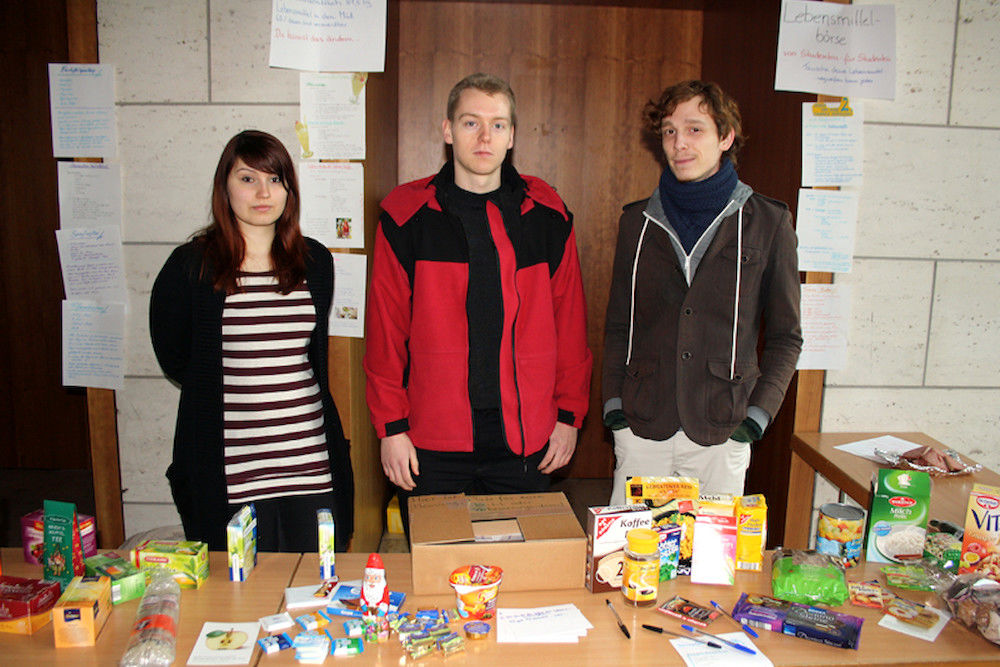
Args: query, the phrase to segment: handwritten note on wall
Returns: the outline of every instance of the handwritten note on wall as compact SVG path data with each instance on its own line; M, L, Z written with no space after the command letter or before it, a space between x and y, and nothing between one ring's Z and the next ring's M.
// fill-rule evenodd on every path
M116 155L117 147L114 100L114 67L110 65L85 64L49 64L50 105L53 149L54 157L81 158L112 158Z
M814 369L837 370L843 369L846 364L847 354L847 330L850 319L850 286L845 284L803 284L801 295L801 321L803 340L803 347L797 365L797 369Z
M62 359L63 363L63 385L93 387L121 390L123 386L124 366L124 333L125 305L121 303L110 303L104 304L82 300L65 300L62 307L63 325Z
M784 0L781 9L775 82L775 90L806 92L845 97L862 97L884 99L895 99L895 17L893 5L849 5L799 0Z
M384 70L385 56L386 0L273 0L271 30L270 66L318 72L380 72Z

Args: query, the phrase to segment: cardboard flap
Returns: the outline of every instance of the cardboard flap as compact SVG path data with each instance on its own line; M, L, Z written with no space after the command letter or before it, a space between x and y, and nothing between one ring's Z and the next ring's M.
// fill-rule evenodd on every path
M568 513L572 515L573 511L566 498L562 492L544 492L546 493L482 495L468 496L468 511L473 521L480 521L509 518L522 518L526 517Z
M473 541L474 536L467 497L463 493L443 495L411 496L408 500L409 506L410 536L412 544L440 544L456 542Z
M583 537L582 529L574 514L560 514L558 515L536 516L523 516L518 519L525 540L549 540L575 538Z

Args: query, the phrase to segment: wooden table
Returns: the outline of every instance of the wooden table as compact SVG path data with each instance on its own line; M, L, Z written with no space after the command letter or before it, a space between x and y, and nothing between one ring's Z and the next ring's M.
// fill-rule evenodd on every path
M643 622L679 631L679 623L650 608L635 610L626 607L617 593L592 595L586 589L505 593L501 585L500 607L534 607L573 602L594 626L578 644L496 644L494 630L486 640L467 642L465 655L447 659L433 655L418 661L422 665L535 665L577 667L615 665L683 665L667 638L641 629ZM777 665L935 664L984 665L1000 662L1000 649L954 621L948 624L934 644L914 639L877 626L880 614L872 610L846 605L839 610L865 618L859 650L841 649L765 631L753 642ZM176 665L184 665L203 621L250 621L279 610L284 586L319 583L317 555L261 555L261 563L243 585L227 581L223 554L212 554L212 575L200 591L184 591L181 602L181 624ZM54 649L50 624L31 637L0 634L0 664L114 664L124 649L137 604L133 601L117 606L95 649ZM767 593L770 589L769 564L764 573L738 573L736 587L691 584L686 577L661 584L660 602L675 594L705 603L712 599L731 609L741 591ZM417 596L410 594L410 563L408 554L383 554L390 588L409 593L403 610L454 605L453 595ZM400 645L394 638L384 645L367 645L364 655L349 659L349 664L406 665ZM360 579L367 554L337 554L337 571L343 580ZM5 574L37 574L37 569L16 562L21 558L18 550L3 549ZM266 667L297 664L291 650L267 657L257 650L251 664ZM603 600L611 598L633 636L629 641L619 631ZM866 564L849 572L850 580L876 577L878 566ZM720 617L709 628L714 633L736 631L733 623ZM929 594L902 593L909 599L928 601ZM340 623L333 625L335 636L343 636ZM326 664L340 664L338 659L329 658Z
M893 433L833 433L797 432L791 438L791 456L784 536L784 545L791 548L804 548L809 544L815 474L820 474L866 509L870 507L873 476L878 469L891 467L836 449L840 445L885 435L890 435L921 445L929 445L944 451L946 446L925 434L915 432ZM961 527L964 523L969 495L974 482L1000 486L1000 475L984 468L978 473L953 477L933 477L930 511L930 518L952 521ZM961 455L964 462L975 463L971 458Z

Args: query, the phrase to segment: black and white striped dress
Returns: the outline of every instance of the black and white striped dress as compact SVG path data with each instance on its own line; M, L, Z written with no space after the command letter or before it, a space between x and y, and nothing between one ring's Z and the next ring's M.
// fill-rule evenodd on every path
M273 272L261 273L241 273L239 279L242 290L226 297L223 313L222 328L225 469L229 502L234 504L285 496L331 492L332 486L320 389L308 358L310 337L316 325L316 311L305 281L286 296L279 293Z

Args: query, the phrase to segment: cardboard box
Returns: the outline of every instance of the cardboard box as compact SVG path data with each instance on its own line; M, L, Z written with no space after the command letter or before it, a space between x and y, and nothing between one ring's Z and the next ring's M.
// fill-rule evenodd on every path
M130 553L130 560L142 571L157 567L164 567L174 573L174 578L182 589L199 589L209 575L208 547L205 542L189 541L148 540L139 544Z
M995 580L1000 581L1000 487L975 483L970 494L964 528L964 536L961 549L959 570L960 574L979 572Z
M40 508L21 517L21 526L22 544L25 562L34 565L41 565L41 558L44 547L44 510ZM77 515L84 558L97 554L97 541L95 520L93 516L82 514Z
M866 541L866 561L871 562L895 563L921 558L926 537L931 491L931 480L927 472L910 470L880 469L876 473L869 515L868 535Z
M52 610L54 639L56 648L95 645L97 637L107 620L111 610L111 581L108 576L97 577L74 577Z
M257 522L255 506L252 502L241 507L234 515L227 525L227 544L229 580L239 582L246 581L257 562Z
M116 605L142 596L145 591L145 574L123 556L113 551L105 551L85 559L86 576L108 576L111 580L111 595L112 603Z
M19 634L31 634L48 623L52 617L51 610L60 594L60 582L7 576L0 576L0 632Z
M409 498L409 509L413 590L415 594L440 594L453 593L448 580L452 571L464 565L478 564L499 566L504 572L500 592L576 588L583 587L586 555L586 538L565 496L560 492L549 493L467 496L463 494L416 496ZM476 541L477 530L491 540L495 540L498 533L506 533L511 520L516 521L520 534L517 541ZM505 530L491 531L488 526L499 521Z

